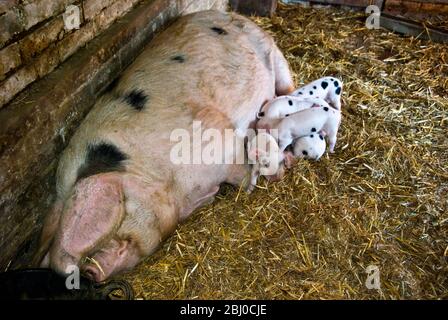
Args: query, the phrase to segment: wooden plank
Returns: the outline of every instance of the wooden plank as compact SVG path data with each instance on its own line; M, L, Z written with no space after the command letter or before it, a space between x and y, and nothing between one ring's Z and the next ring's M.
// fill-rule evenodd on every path
M410 2L423 3L434 4L448 4L448 0L407 0L405 1Z
M385 28L398 33L408 35L415 36L415 37L419 36L419 39L429 39L435 42L448 43L448 33L440 29L434 28L425 28L420 24L407 19L400 18L383 13L380 19L380 23L381 27Z
M340 5L356 7L366 7L370 5L377 5L380 9L382 6L383 0L311 0L310 3L328 5Z
M401 12L399 13L407 12L411 12L420 13L424 12L431 13L444 14L448 14L448 0L436 0L429 2L424 1L420 0L419 1L405 0L387 0L385 4L384 12L388 13L392 13Z
M274 14L277 7L277 0L230 0L230 5L233 11L236 11L245 15L269 16L271 16Z

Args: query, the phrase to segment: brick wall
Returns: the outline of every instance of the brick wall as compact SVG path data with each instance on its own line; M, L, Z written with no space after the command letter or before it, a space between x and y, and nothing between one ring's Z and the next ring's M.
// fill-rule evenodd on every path
M108 27L118 18L124 14L141 0L6 0L2 0L0 7L0 108L8 103L14 96L25 88L31 83L53 71L56 67L89 41ZM81 24L80 29L67 30L64 25L63 14L66 8L70 3L78 6L80 10Z
M59 156L77 127L103 90L136 56L157 30L179 15L212 8L226 10L227 0L0 0L0 253L0 268L13 268L26 265L35 248L42 220L54 200L54 176ZM80 29L66 30L63 15L68 4L79 6L81 20Z

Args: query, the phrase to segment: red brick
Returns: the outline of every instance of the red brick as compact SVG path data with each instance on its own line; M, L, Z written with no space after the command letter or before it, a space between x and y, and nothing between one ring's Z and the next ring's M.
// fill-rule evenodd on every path
M54 70L60 63L59 53L59 49L57 45L53 44L45 50L36 58L34 60L32 65L36 71L38 77L41 78Z
M0 14L1 14L7 11L13 7L18 5L19 4L19 0L0 0Z
M10 101L14 96L25 88L29 84L34 81L37 77L36 71L33 67L27 66L18 70L17 72L10 76L4 81L0 85L0 108Z
M97 33L95 24L93 22L89 22L84 26L80 29L73 32L64 37L63 40L58 43L59 51L59 58L62 63L64 61L81 47L85 45L89 41L95 37Z
M18 45L17 44L13 44L1 50L0 51L0 81L5 79L5 74L21 65L21 58Z
M97 15L94 20L98 30L99 31L106 29L113 22L118 18L123 15L132 8L134 4L140 1L138 0L117 0L117 1Z
M36 56L45 49L52 43L56 42L64 33L64 23L62 17L58 16L52 20L47 23L43 26L27 36L23 39L19 41L20 49L22 57L24 63L28 63L32 58Z
M83 4L84 12L84 17L87 22L97 15L106 7L110 6L115 0L84 0Z
M0 16L0 48L2 48L6 43L8 41L15 35L23 31L26 23L19 9L15 7Z
M40 22L52 16L57 15L65 11L65 8L70 4L75 2L75 0L40 0L24 5L23 9L25 14L27 18L27 23L24 29L28 29Z

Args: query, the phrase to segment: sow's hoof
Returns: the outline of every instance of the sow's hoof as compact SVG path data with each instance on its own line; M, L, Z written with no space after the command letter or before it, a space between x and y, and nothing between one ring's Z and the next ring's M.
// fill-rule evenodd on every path
M79 283L79 289L68 289L66 286L66 278L56 273L50 269L24 269L22 270L16 270L0 273L0 300L104 300L117 299L130 300L134 298L133 290L127 281L121 280L112 280L100 283L96 283L88 279L81 276ZM122 291L119 296L112 295L112 292Z

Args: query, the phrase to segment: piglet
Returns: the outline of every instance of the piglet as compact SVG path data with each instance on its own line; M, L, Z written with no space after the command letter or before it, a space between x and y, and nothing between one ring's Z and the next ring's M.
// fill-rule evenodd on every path
M294 91L291 95L303 98L319 98L323 99L329 103L332 107L338 110L341 110L341 97L343 84L341 80L333 77L323 77L304 86Z
M250 181L247 191L248 193L252 192L257 183L258 177L261 175L268 176L272 176L278 173L281 168L280 164L283 160L283 153L280 152L276 139L271 135L265 132L260 132L250 140L247 145L248 155L248 159L253 163Z
M315 107L295 113L289 117L283 119L278 126L279 143L279 149L283 152L295 139L324 132L328 136L330 149L330 152L334 152L334 148L336 143L338 130L341 119L341 115L340 111L327 107Z
M274 99L265 104L261 110L257 115L258 120L257 125L257 129L264 129L268 130L276 126L282 119L300 111L314 107L330 107L328 103L324 100L319 98L304 98L292 96L282 96Z
M299 138L294 142L293 152L294 156L298 158L302 158L314 160L319 160L325 152L326 148L326 144L324 136L324 133L313 133L313 134Z

